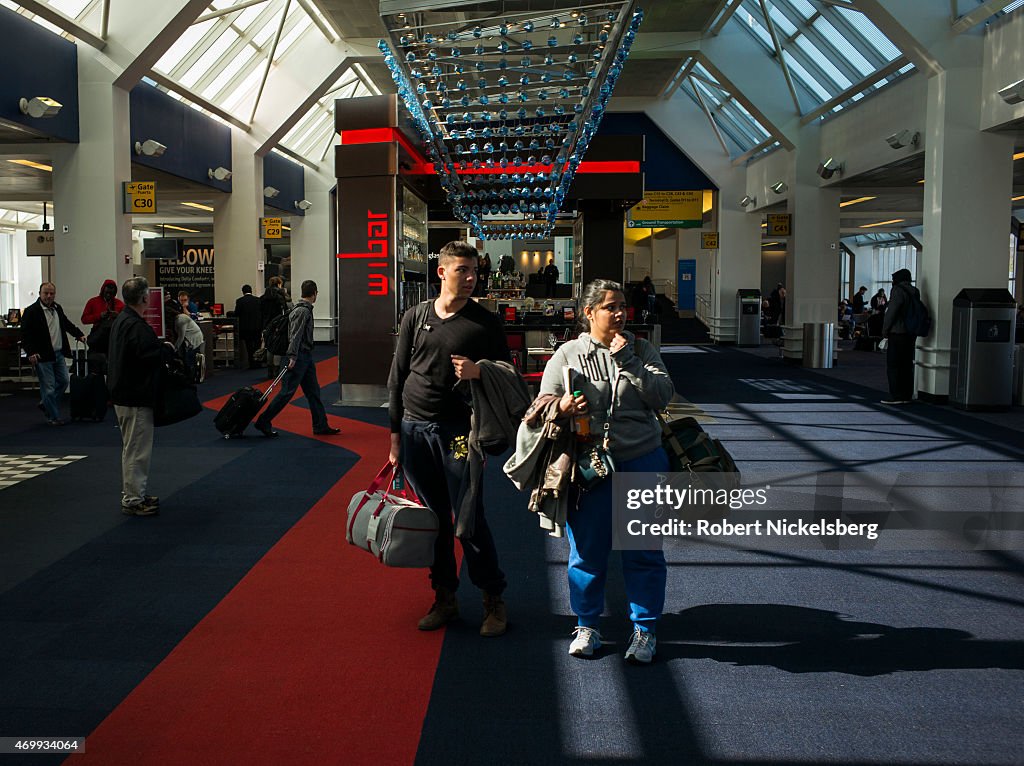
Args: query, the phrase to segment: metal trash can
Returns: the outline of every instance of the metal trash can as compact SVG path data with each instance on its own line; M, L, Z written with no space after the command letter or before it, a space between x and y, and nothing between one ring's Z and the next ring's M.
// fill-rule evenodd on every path
M761 292L757 289L738 289L736 299L736 317L737 325L736 342L737 346L760 346Z
M953 405L963 409L1004 409L1010 407L1012 400L1015 315L1016 303L1006 288L965 288L954 298L951 334L951 370L949 398Z
M803 323L803 368L831 369L833 365L835 342L835 323Z

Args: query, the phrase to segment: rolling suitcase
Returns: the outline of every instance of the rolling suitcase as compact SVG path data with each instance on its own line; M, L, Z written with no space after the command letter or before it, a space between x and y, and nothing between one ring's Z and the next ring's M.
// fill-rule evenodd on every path
M92 361L85 347L76 349L72 353L72 373L70 377L70 415L72 420L92 420L98 422L104 420L107 410L109 397L104 378Z
M254 387L244 387L233 394L217 414L214 420L214 424L218 431L223 434L225 438L232 438L241 436L246 428L250 424L269 397L275 386L281 381L288 369L286 365L281 370L264 394Z

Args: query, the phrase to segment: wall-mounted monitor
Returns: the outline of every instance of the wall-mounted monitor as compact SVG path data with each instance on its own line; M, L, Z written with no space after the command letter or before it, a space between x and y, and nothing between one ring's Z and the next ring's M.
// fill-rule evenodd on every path
M26 255L43 257L55 255L55 239L53 230L28 230L26 233Z
M183 248L183 240L175 238L154 237L143 240L143 257L148 260L176 260L180 258Z

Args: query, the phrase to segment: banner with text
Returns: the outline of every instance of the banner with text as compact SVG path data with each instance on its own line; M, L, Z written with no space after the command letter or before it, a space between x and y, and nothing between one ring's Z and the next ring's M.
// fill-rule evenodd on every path
M165 292L176 298L180 291L188 292L191 300L208 305L214 302L214 277L215 273L214 246L212 242L198 242L186 241L180 258L176 260L165 260L157 262L156 284L164 288Z
M671 227L678 228L700 228L703 223L703 190L681 190L679 191L647 191L642 201L627 211L627 228L637 228Z

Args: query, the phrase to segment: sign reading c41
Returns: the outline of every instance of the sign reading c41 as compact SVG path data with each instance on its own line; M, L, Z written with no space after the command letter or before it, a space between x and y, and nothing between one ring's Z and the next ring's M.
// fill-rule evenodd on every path
M701 232L701 249L712 250L718 249L719 232L715 231L716 232Z
M123 212L127 214L140 215L157 214L156 199L156 183L152 181L141 181L139 182L123 182Z
M768 214L766 232L769 237L782 237L791 236L791 214Z
M260 219L261 238L266 239L278 239L282 238L282 219L279 217L265 217Z

